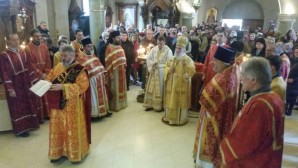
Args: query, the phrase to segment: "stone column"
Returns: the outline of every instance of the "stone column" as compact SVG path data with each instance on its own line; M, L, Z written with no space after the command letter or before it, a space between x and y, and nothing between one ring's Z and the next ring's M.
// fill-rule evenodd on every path
M278 22L279 20L279 30L281 34L286 34L288 30L289 30L293 28L293 24L297 21L296 20L294 15L283 14L279 14L278 18L279 16Z
M199 22L199 17L200 13L199 15L199 9L201 6L201 0L194 0L193 5L194 10L195 8L195 13L193 23L193 25L198 25L200 23L202 22Z
M35 1L36 3L36 19L37 21L36 26L38 26L39 25L41 21L45 21L48 25L48 27L50 27L52 26L47 23L49 23L48 18L47 6L47 2L43 0L37 0Z
M90 11L89 19L90 31L90 37L94 45L97 46L99 41L99 37L104 30L105 26L105 1L103 0L91 0L89 1Z
M54 0L53 3L53 7L55 15L54 22L55 27L56 25L56 29L55 32L50 36L57 36L57 34L61 35L65 35L69 40L69 25L68 8L69 4L68 1L56 0Z
M144 29L146 20L145 20L143 15L146 15L146 13L144 13L145 8L144 10L145 5L144 0L140 0L138 1L137 10L137 20L138 24L134 26L136 27L134 28L138 28L140 32L141 31Z

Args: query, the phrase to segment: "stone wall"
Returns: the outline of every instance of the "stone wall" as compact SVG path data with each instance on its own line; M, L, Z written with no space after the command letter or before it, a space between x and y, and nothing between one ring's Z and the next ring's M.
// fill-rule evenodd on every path
M278 0L280 1L281 9L281 13L283 14L287 14L292 15L294 16L290 16L296 20L296 21L293 25L294 30L297 31L298 31L298 0Z
M218 11L217 20L220 21L222 20L222 17L225 10L230 10L229 8L230 4L236 4L232 7L238 8L236 7L242 8L242 7L241 3L243 3L247 5L252 7L256 7L255 3L259 4L263 11L264 21L264 28L267 28L270 20L277 20L278 18L279 8L279 4L277 0L226 0L224 1L220 0L213 0L209 1L203 0L202 5L197 12L198 16L195 24L197 23L201 23L202 21L206 21L206 11L210 8L215 7ZM256 12L250 9L251 8L246 8L247 11L241 11L241 13L234 13L235 18L242 16L243 18L245 14L246 19L259 19L259 17L263 14L259 13L253 13ZM249 2L249 1L253 1L254 2ZM261 10L260 8L257 10Z
M37 27L41 21L46 21L48 24L48 28L50 32L51 37L55 43L56 42L59 35L64 35L69 38L69 30L68 15L68 11L71 0L46 0L46 4L44 0L36 0L36 17L37 23ZM78 6L82 9L83 9L82 4L82 0L77 0Z

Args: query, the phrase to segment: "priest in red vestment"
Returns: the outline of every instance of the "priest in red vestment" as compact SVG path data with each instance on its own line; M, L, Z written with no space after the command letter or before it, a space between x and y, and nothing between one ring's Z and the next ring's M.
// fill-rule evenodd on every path
M47 46L39 41L41 36L39 29L33 29L31 32L32 41L28 43L28 44L25 49L26 54L30 57L31 62L31 66L32 66L35 72L37 77L41 79L45 79L48 73L50 72L51 68L51 62ZM49 116L49 112L47 100L46 95L42 96L41 98L35 95L33 95L32 100L33 98L35 108L37 109L37 113L39 120L40 123L44 122L44 118L45 118Z
M224 136L229 132L236 114L237 83L238 83L236 71L236 66L233 64L236 52L235 50L229 49L219 46L214 56L213 65L214 70L216 74L211 81L207 84L202 93L200 100L201 108L199 116L199 120L196 138L195 137L194 153L194 157L197 166L209 168L210 167L220 167L221 163L221 158L219 149L219 145Z
M263 168L280 168L282 163L284 124L284 113L285 109L283 100L275 93L271 91L270 85L272 77L270 65L268 61L263 58L251 58L241 64L241 75L240 79L244 90L250 91L251 95L250 99L247 102L234 120L231 130L220 143L220 150L222 159L223 167L232 168L246 167Z
M9 110L14 134L25 137L29 136L28 131L34 129L39 128L37 113L34 109L31 101L30 94L32 95L34 93L29 92L29 88L32 86L32 82L38 79L34 79L34 71L31 67L30 61L30 57L19 47L19 39L17 34L11 34L7 36L7 42L8 48L3 51L0 55L0 75L1 79L4 83Z
M126 59L124 51L120 44L121 37L119 31L115 31L110 33L109 42L106 49L105 54L105 65L107 73L107 77L108 89L110 95L109 106L110 110L117 111L118 111L127 107L127 92L126 77Z
M104 117L109 116L113 113L108 112L109 108L108 99L106 88L106 82L105 77L106 71L99 59L95 56L92 42L90 38L86 38L82 40L83 50L79 54L77 58L78 63L85 67L85 68L88 72L89 81L90 83L91 97L91 117L96 118L100 118Z
M204 77L204 83L203 87L205 87L212 79L215 75L216 74L214 70L213 69L213 61L214 55L216 51L218 46L222 46L223 47L228 48L229 46L225 44L226 40L226 36L225 36L224 32L218 32L216 36L217 36L217 44L215 45L211 44L211 46L207 54L204 64L204 71L203 69Z
M89 87L89 79L84 67L75 61L75 51L72 46L68 45L61 50L62 62L53 68L46 79L52 83L50 91L48 91L49 100L49 104L51 111L51 118L49 124L49 151L48 155L52 163L58 162L64 155L72 162L80 162L86 157L89 152L91 140L91 130L89 104L88 101L89 99L88 92L90 92Z

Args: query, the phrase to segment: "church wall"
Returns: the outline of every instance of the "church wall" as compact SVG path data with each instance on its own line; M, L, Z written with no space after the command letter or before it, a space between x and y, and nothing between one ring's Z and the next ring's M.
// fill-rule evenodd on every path
M237 19L263 19L264 17L264 13L261 5L256 2L254 3L252 3L248 1L235 1L235 3L231 3L228 5L226 7L223 12L223 14L222 18ZM242 10L246 8L248 9L246 10ZM237 15L234 14L237 13Z
M37 26L36 24L37 27L40 23L40 22L44 21L48 23L48 8L47 3L44 2L44 0L36 0L36 13L37 13L36 18L37 24L36 22Z
M201 23L203 21L207 22L206 21L206 11L210 8L215 7L218 11L217 20L220 21L222 20L222 16L225 9L230 3L233 3L233 1L240 1L238 0L224 0L226 1L218 0L209 1L205 0L202 0L202 5L199 9L198 12L197 23ZM279 5L277 0L254 0L259 3L263 9L264 13L264 28L267 29L270 20L277 20L278 18L279 9ZM247 15L247 19L253 19L250 17L253 17L253 11L251 11L248 7L246 12L245 10L244 13L252 13L251 15ZM245 2L242 3L246 3L245 0L240 0ZM235 13L234 15L236 16L239 14Z
M55 21L55 13L53 12L54 10L54 5L53 0L47 0L47 5L48 21L48 29L50 32L51 37L54 42L58 41L57 40L56 26Z
M54 0L55 18L54 16L55 21L56 29L55 28L57 34L60 35L64 35L69 38L69 30L68 13L68 9L70 2L69 0L65 1L58 0Z
M138 0L115 0L115 2L111 1L109 1L107 2L110 7L111 7L113 12L113 16L112 23L113 25L118 24L118 8L116 3L119 2L117 3L130 4L137 4L138 2ZM137 8L137 12L136 10L137 18L137 23L135 24L135 28L137 28L141 30L144 26L143 25L143 21L141 16L140 15L140 6L138 3Z
M65 34L68 38L69 34L68 15L68 11L69 5L71 0L47 0L45 4L43 0L36 0L36 15L37 25L42 21L46 21L51 35L54 41L56 41L58 35ZM298 0L280 0L281 9L279 6L278 0L252 0L259 3L263 10L264 14L264 29L267 30L270 20L277 20L280 12L283 14L295 14L296 21L292 27L298 32ZM221 21L224 12L228 5L234 1L245 1L242 3L247 3L247 0L224 0L226 1L218 0L201 0L201 6L198 10L193 16L193 20L192 25L196 25L201 22L206 20L206 11L212 7L216 7L218 10L217 20ZM118 24L118 10L117 6L115 2L121 2L126 4L133 3L138 3L138 0L111 0L106 2L111 6L113 13L113 19L112 21L113 25ZM143 23L142 18L140 15L140 9L138 4L137 13L137 24L136 24L139 29L143 29ZM247 10L243 13L247 13L246 18L252 19L254 17L260 17L255 15L251 8L247 8ZM82 4L82 0L77 0L78 5L83 9ZM238 16L240 14L234 14L234 16Z
M64 35L69 38L69 30L68 15L68 11L71 0L46 0L47 3L43 3L46 1L42 0L36 0L36 17L37 23L37 27L41 21L46 21L48 24L48 28L50 32L51 37L54 43L58 42L57 41L58 36L63 34ZM82 0L77 0L78 5L82 10Z
M294 17L296 21L293 25L293 29L296 31L298 31L298 1L296 0L280 0L281 8L281 13L284 14L294 15Z

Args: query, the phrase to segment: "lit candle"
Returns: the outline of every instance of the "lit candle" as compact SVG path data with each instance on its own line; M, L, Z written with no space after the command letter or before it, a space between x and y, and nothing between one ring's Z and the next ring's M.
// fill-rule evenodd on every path
M139 49L137 50L138 58L140 56L140 52Z
M20 46L22 49L25 49L26 45L25 46L25 42L24 40Z

